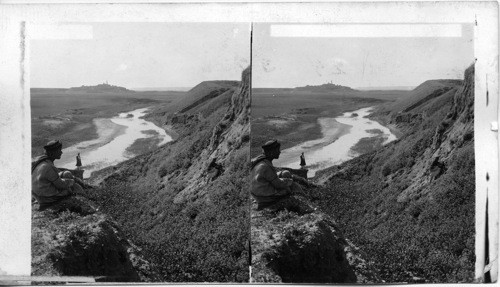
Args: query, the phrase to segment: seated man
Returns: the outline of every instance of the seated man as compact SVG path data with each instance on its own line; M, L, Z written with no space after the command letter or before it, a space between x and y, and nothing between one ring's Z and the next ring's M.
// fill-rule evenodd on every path
M263 154L252 160L251 167L251 194L257 200L259 210L270 206L282 199L287 197L292 194L301 192L301 187L291 179L291 174L287 171L279 174L282 176L278 175L272 163L272 159L278 159L280 154L280 143L276 140L272 140L267 142L262 146Z
M40 210L43 210L57 203L61 200L68 197L73 193L83 191L82 187L75 183L75 179L70 172L65 172L60 174L58 169L54 165L54 160L61 158L62 152L62 146L61 142L52 140L44 146L45 154L35 159L32 163L32 196L37 200L40 205Z

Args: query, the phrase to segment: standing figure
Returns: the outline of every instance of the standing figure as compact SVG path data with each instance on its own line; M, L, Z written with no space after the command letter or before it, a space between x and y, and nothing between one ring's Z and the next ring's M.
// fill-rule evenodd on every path
M306 166L305 157L303 151L300 156L300 165L302 169Z
M78 153L78 155L76 157L76 165L77 169L80 169L82 165L81 160L80 153Z

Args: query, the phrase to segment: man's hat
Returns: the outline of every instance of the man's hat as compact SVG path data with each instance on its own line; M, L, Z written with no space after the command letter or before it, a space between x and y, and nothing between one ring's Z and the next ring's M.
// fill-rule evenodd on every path
M62 147L62 143L58 140L50 140L44 147L44 149L48 151L56 150Z
M262 149L266 150L270 150L275 148L279 148L280 147L280 143L277 140L273 139L275 140L271 140L267 141L263 146L262 144Z

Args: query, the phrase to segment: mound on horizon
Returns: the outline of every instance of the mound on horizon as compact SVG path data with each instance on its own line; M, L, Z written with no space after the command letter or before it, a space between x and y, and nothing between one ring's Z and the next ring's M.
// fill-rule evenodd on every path
M108 83L102 83L104 84L100 84L92 86L87 86L83 85L79 87L73 87L68 89L67 92L75 92L96 93L134 93L136 92L123 87L112 85L106 84Z
M356 91L356 90L351 88L351 87L344 86L331 83L326 83L328 84L316 85L307 85L302 87L298 87L294 88L294 90L301 91L322 92L337 92Z

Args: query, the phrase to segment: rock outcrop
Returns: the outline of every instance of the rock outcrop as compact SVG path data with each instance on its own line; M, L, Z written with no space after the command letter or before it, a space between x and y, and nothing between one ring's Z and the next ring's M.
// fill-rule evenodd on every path
M411 183L398 197L400 201L432 192L432 189L424 188L444 173L451 163L453 155L466 144L470 144L474 136L474 115L473 111L474 97L474 66L472 66L465 71L465 79L462 86L458 88L442 88L437 90L453 91L447 95L442 95L443 98L451 99L452 104L444 119L437 125L432 136L432 143L426 148L421 157L415 160L415 164L410 173ZM429 117L427 113L418 113L424 118ZM431 95L435 94L436 92L431 93Z
M209 141L208 147L204 149L195 162L190 166L185 177L190 178L189 183L185 188L176 195L175 202L179 203L187 200L193 197L202 196L197 191L202 190L201 187L213 180L213 176L210 172L208 162L216 161L221 168L228 165L235 150L239 150L250 138L250 126L249 122L250 102L249 84L250 82L250 71L248 69L243 72L241 85L237 89L233 91L230 104L221 119L216 123Z
M157 276L154 266L144 259L140 249L126 238L115 221L108 216L98 211L89 200L80 196L76 196L65 200L53 209L38 211L38 205L33 203L32 214L32 276L87 276L92 277L97 281L124 282L153 281Z
M312 206L306 197L298 195L282 201L271 207L263 210L256 210L256 203L252 207L251 224L252 268L251 280L255 283L376 283L384 282L373 268L363 252L343 236L333 219ZM305 187L306 193L313 194L316 187Z

